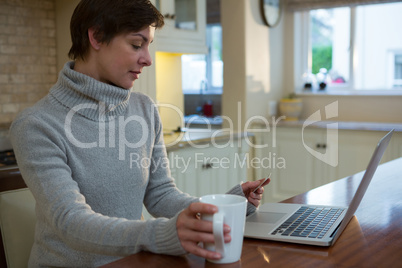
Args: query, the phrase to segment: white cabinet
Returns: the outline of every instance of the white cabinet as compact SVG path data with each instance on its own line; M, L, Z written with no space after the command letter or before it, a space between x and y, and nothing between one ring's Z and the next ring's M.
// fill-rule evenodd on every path
M151 2L156 6L165 17L165 25L162 29L158 29L155 34L154 42L150 46L150 52L153 63L151 66L144 68L140 78L134 84L133 90L141 92L149 96L157 102L156 78L157 79L156 65L161 63L157 61L156 53L159 51L183 54L184 53L196 53L205 54L208 52L206 44L206 0L152 0ZM176 76L181 82L180 68L169 66L178 72ZM188 25L196 25L191 27Z
M256 159L260 159L261 165L255 167L256 179L264 178L270 173L272 173L271 183L265 189L264 202L277 202L293 196L302 193L327 182L335 177L333 173L334 169L332 166L323 165L322 161L330 162L335 156L336 152L328 141L324 139L323 132L317 129L305 131L303 136L300 128L276 128L268 132L255 134L260 140L256 142L263 142L258 146L264 146L264 148L255 148ZM308 148L317 152L319 158L317 158L310 153Z
M265 187L264 202L277 202L307 191L311 189L338 179L349 176L366 169L372 154L378 142L388 132L382 131L376 131L331 129L291 127L278 127L274 130L265 132L255 133L257 145L269 145L264 148L257 148L255 153L257 157L267 164L255 168L256 179L264 178L272 171L272 179L270 185ZM383 163L402 156L402 133L395 133L380 163Z
M206 148L197 148L190 146L172 151L168 151L168 156L170 164L171 175L175 180L176 185L180 190L193 196L199 197L209 194L221 194L225 193L237 184L253 179L252 168L251 170L249 160L253 157L249 142L245 141L250 137L246 137L232 142L225 141L213 143L197 144ZM148 219L153 218L143 206L143 215L144 219Z
M377 144L386 133L381 131L365 131L343 130L339 132L339 156L340 162L338 167L339 173L339 178L341 178L352 175L358 172L365 170L374 151ZM380 162L383 163L395 159L392 155L392 142L385 152ZM396 137L395 136L391 139L394 141Z
M387 161L398 158L402 156L402 132L394 132L393 136L389 145L390 148L387 149L388 153L386 156L388 157Z
M206 0L154 0L155 5L165 18L165 26L156 32L155 37L156 44L158 52L159 51L181 53L207 53L206 38Z
M246 141L242 139L239 145L236 141L229 144L226 142L214 144L204 144L205 148L195 148L190 146L177 150L168 153L172 175L175 180L177 187L181 190L193 196L200 196L208 194L214 194L225 193L234 186L242 181L252 180L249 170L250 148Z

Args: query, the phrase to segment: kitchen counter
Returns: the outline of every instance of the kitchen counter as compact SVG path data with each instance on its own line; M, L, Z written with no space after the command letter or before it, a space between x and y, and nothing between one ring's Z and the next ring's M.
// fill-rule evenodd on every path
M164 135L165 142L167 151L172 151L194 145L199 145L213 143L224 143L233 142L239 139L246 137L253 137L253 134L249 133L239 133L237 132L231 133L220 130L196 129L187 129L183 132L172 132ZM3 190L10 190L19 188L26 187L22 179L18 166L13 165L0 168L0 181L3 186Z
M214 142L223 142L231 140L234 141L246 137L251 137L254 135L249 132L235 132L231 133L220 129L190 128L182 132L170 132L164 134L164 139L167 151L172 151L195 144L204 144ZM380 131L389 131L394 128L396 132L402 132L402 123L382 123L372 122L320 121L315 123L301 120L295 121L290 121L280 120L276 125L279 127L296 127L301 128L304 126L315 128L320 128L324 129L327 128L332 129L336 128L346 130L357 130ZM246 131L252 131L252 128L262 129L268 127L263 122L256 122ZM0 124L0 129L6 131L8 130L9 125ZM270 121L270 127L275 125Z
M8 131L9 127L10 129L11 124L12 123L0 123L0 131Z
M253 137L254 135L248 132L234 132L224 131L220 129L192 129L187 129L183 132L173 132L164 134L164 139L167 151L172 151L180 149L186 147L194 145L198 145L212 143L216 142L217 143L228 142L232 142L245 137Z
M402 123L364 122L342 121L319 121L317 122L300 120L294 121L288 121L282 120L277 122L276 126L281 127L296 127L303 128L301 127L324 128L332 129L349 130L357 130L380 131L389 131L395 128L395 132L402 132ZM258 123L253 124L253 127L258 128L263 128L267 126L263 123L258 122ZM271 121L270 123L270 128L274 125Z

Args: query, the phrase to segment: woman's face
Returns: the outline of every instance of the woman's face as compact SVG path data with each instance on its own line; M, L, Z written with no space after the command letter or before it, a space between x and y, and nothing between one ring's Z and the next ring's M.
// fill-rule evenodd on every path
M152 65L152 60L149 51L149 45L153 40L155 31L155 27L149 26L138 32L131 32L127 34L121 34L116 36L108 43L101 43L97 53L95 71L96 69L96 74L92 74L92 76L100 81L126 89L130 89L133 85L135 80L138 79L142 71L143 67Z

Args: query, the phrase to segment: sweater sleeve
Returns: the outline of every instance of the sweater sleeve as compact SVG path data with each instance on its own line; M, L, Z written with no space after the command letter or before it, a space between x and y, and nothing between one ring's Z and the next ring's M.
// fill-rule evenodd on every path
M243 192L242 188L240 184L237 184L227 192L227 194L231 194L238 195L245 197L244 193ZM256 207L252 204L249 202L247 202L247 214L245 215L249 215L255 212L256 211Z
M58 133L62 133L62 126L58 129L41 118L26 114L14 121L11 130L12 143L23 178L30 189L36 201L36 207L37 217L36 240L48 240L41 242L59 248L60 253L71 254L68 248L59 243L54 244L55 239L62 241L70 248L76 251L107 255L124 256L144 250L159 253L178 255L185 253L177 236L176 225L176 217L169 219L165 218L153 219L148 221L130 220L123 218L111 217L94 212L86 202L85 197L80 193L80 189L72 177L72 173L63 140ZM48 233L47 237L43 237L43 233Z
M181 191L176 186L174 180L171 175L165 144L164 144L162 124L157 110L154 114L153 122L155 122L154 130L155 134L155 139L150 170L150 177L149 181L144 199L144 203L148 211L155 217L165 217L169 218L174 217L177 213L186 208L193 202L197 202L199 199Z
M166 217L170 218L177 214L177 212L188 207L190 203L199 201L199 198L189 196L189 195L180 191L174 184L174 180L171 176L169 166L160 164L161 163L169 163L167 157L166 151L163 139L162 123L161 125L159 114L156 111L154 120L155 124L155 144L151 163L154 163L151 167L151 175L147 189L147 192L145 196L144 203L148 211L155 217ZM240 184L237 184L226 193L238 195L245 197ZM256 208L254 205L248 202L247 207L247 215L255 212Z

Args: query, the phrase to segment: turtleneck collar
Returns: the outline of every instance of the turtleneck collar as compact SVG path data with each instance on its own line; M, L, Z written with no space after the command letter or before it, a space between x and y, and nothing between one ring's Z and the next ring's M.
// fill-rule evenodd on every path
M123 114L128 105L131 91L129 90L104 83L88 76L73 70L74 62L70 61L65 64L60 74L57 82L50 91L50 95L52 96L67 108L76 110L77 113L89 119L96 121L103 120Z

